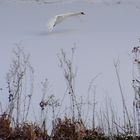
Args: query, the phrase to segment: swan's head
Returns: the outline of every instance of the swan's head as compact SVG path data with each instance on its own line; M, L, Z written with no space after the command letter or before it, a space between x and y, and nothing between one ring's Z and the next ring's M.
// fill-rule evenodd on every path
M83 12L80 13L81 15L85 15L85 13Z

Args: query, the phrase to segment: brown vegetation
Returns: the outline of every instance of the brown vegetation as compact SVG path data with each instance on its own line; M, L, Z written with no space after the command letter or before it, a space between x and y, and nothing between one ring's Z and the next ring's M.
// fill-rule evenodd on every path
M4 110L6 111L1 113L0 120L0 140L140 140L140 87L139 76L135 75L132 80L134 89L135 95L133 103L133 116L129 114L123 93L121 85L121 81L118 69L118 62L114 64L116 71L117 78L122 98L123 106L123 113L124 117L121 125L116 117L112 105L106 107L106 112L101 112L98 115L98 123L96 123L96 115L95 111L96 109L95 102L95 98L93 104L93 115L91 124L93 123L92 127L87 127L83 118L82 115L81 107L76 97L75 92L75 84L76 71L74 71L73 61L73 57L75 49L72 48L72 58L67 58L66 54L62 49L60 55L58 55L60 63L60 68L62 69L64 78L65 78L67 85L67 90L66 94L69 96L71 113L69 116L65 115L60 119L55 113L56 108L61 108L62 104L59 103L59 100L56 99L54 95L50 95L46 100L45 96L48 86L48 78L42 83L42 87L43 95L39 105L40 105L41 117L41 123L39 124L31 122L30 124L28 121L28 115L30 111L30 106L33 93L33 83L34 79L33 77L34 71L29 61L29 56L25 54L21 48L18 48L15 52L14 50L15 57L9 71L7 75L8 93L9 93L8 102L8 108ZM47 117L45 113L49 107L51 109L52 117L52 128L50 136L47 131L48 129L46 123ZM140 57L139 59L140 51L139 47L134 47L132 52L134 55L134 65L138 66L138 71L140 71ZM28 86L30 87L29 94L24 93L22 89L27 88L23 83L27 83L27 77L31 77L29 79ZM21 103L21 99L23 99L23 106Z

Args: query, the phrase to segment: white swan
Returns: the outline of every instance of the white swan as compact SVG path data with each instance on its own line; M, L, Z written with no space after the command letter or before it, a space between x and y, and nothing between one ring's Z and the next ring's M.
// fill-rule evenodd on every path
M51 32L56 25L57 24L61 23L61 22L69 17L82 15L86 15L85 14L84 12L79 12L75 13L73 12L69 12L71 13L67 13L54 16L48 23L47 26L49 31Z

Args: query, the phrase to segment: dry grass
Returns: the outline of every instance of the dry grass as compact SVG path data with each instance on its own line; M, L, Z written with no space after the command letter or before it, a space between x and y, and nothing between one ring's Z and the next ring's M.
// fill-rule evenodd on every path
M125 104L125 100L123 96L123 91L121 93L123 101L124 111L124 117L123 124L119 123L111 105L110 106L110 110L111 114L110 115L108 106L106 112L101 112L98 118L98 123L95 122L95 112L93 112L94 117L94 124L92 128L86 126L82 116L82 112L76 97L75 92L75 83L76 71L74 71L73 58L74 53L74 49L72 49L72 58L67 58L66 54L62 49L59 56L60 66L63 72L63 75L66 81L67 85L67 95L69 96L71 104L71 115L67 116L67 115L63 118L58 118L59 115L55 115L55 109L63 104L59 104L54 95L49 97L48 99L45 98L46 90L48 82L45 81L43 85L43 97L40 103L41 113L42 118L41 121L42 124L37 124L33 122L29 123L28 118L33 91L34 72L32 67L29 61L29 57L25 54L21 48L18 48L15 54L15 59L12 64L9 72L7 81L9 94L9 98L6 100L9 104L8 109L6 109L6 113L2 113L0 117L0 140L140 140L140 95L139 97L140 89L140 81L138 76L133 78L133 86L135 94L133 105L134 109L134 113L131 118L127 110L127 105ZM50 107L52 111L52 128L50 136L47 131L48 129L46 123L48 118L44 114L45 110L47 112L48 107ZM134 57L134 62L140 72L140 58L138 57L140 53L140 47L136 47L133 49ZM25 94L22 89L27 88L23 83L27 83L27 77L31 77L29 82L30 94ZM119 84L120 90L121 91L121 84L119 74L117 67L119 65L115 65ZM24 99L23 106L20 105L22 99ZM20 112L22 107L24 111ZM92 120L90 123L93 124ZM24 114L23 116L20 114ZM27 74L30 73L31 75Z

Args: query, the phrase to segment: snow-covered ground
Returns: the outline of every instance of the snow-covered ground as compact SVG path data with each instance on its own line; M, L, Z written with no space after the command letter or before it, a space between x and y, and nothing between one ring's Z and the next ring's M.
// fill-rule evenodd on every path
M120 58L120 73L123 90L129 107L131 107L134 92L131 87L132 73L132 68L131 53L132 47L139 45L140 29L139 27L140 23L140 10L139 8L140 4L139 0L122 0L121 4L118 0L88 0L60 2L49 4L16 0L11 0L7 1L1 0L0 7L0 81L0 85L3 89L0 94L0 101L4 102L7 93L5 77L7 71L8 71L12 56L12 51L15 47L15 43L18 43L25 48L25 51L31 53L31 61L35 71L35 92L36 96L34 98L37 104L39 103L41 96L41 82L46 78L48 78L51 84L52 92L57 97L61 99L66 88L65 82L61 70L58 66L58 59L57 55L62 47L69 54L72 47L76 46L75 60L75 64L77 68L76 87L76 94L79 99L82 96L87 99L87 92L90 81L97 75L100 74L93 84L97 87L96 96L99 107L105 103L106 96L108 96L112 99L114 104L119 107L121 103L121 98L114 67L113 64L114 59ZM87 15L76 18L71 18L56 26L52 33L48 32L46 26L47 22L52 16L68 12L78 12L83 11ZM93 98L92 93L89 97ZM68 102L67 97L65 102Z

